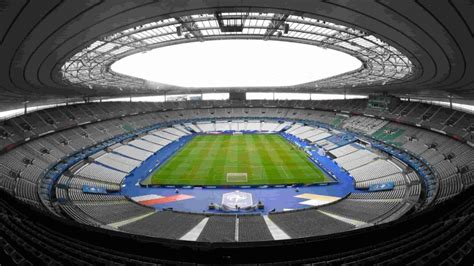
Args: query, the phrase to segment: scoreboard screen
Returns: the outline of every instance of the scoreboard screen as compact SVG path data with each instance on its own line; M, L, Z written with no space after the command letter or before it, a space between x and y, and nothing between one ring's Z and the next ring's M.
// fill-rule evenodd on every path
M373 95L369 96L368 104L367 108L383 111L391 111L399 105L400 101L399 97L384 95Z

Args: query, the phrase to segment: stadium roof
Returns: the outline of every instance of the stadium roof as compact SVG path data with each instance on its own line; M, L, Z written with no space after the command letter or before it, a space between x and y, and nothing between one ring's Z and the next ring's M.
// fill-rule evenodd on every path
M474 8L468 0L445 1L395 1L391 2L327 1L204 1L57 1L5 1L0 10L0 92L1 110L10 109L24 101L37 102L63 101L67 98L132 96L183 93L189 92L189 88L158 84L118 74L110 70L110 64L125 56L158 47L183 43L221 39L241 39L274 40L304 43L343 51L359 58L364 64L360 69L334 77L293 86L277 87L280 92L298 92L366 94L380 92L421 97L451 97L461 99L474 99L474 56L473 19L468 15L474 13ZM197 92L258 91L251 87L232 88L200 88Z
M183 93L189 92L188 87L175 87L164 84L157 86L150 84L145 80L119 75L110 70L110 64L128 55L146 51L154 48L191 42L203 42L212 40L243 39L276 40L303 43L339 50L359 58L365 64L360 69L322 80L293 86L288 86L285 90L296 91L306 91L321 87L325 89L330 89L335 87L368 85L373 84L396 83L409 79L414 72L411 61L394 47L385 43L374 36L358 30L317 19L280 13L226 12L217 12L213 14L198 14L165 19L152 22L130 28L101 38L77 53L62 65L61 71L64 80L72 86L78 85L96 88L105 88L116 87L140 91L144 86L159 92L172 90ZM214 90L219 92L232 90L226 86ZM253 87L247 87L245 91L253 91ZM283 65L273 67L283 69ZM229 48L228 53L234 52ZM286 23L287 30L283 29ZM284 51L289 54L293 51ZM198 62L195 66L200 67Z

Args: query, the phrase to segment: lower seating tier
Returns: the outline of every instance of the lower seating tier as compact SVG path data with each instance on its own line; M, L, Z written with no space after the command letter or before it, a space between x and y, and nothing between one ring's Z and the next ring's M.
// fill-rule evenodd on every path
M130 233L151 236L161 238L176 239L180 238L194 227L205 217L204 215L196 214L179 213L171 211L160 211L137 221L119 227L120 230Z
M355 226L351 224L338 220L318 211L319 210L314 209L301 211L286 212L271 214L268 216L276 225L292 238L300 238L313 236L330 234L350 230L355 228Z

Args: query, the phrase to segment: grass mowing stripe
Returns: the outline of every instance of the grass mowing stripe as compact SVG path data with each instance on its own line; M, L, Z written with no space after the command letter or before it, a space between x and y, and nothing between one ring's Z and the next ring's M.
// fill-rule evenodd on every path
M292 176L296 176L300 175L300 174L295 167L297 165L297 161L299 161L298 156L298 155L302 153L295 147L286 142L281 136L274 136L279 138L270 138L269 141L274 146L278 147L281 152L278 153L281 158L286 162L284 166L282 166L282 168L285 173L285 177ZM287 174L290 173L290 175Z
M240 162L241 162L242 147L239 140L240 140L239 136L233 136L230 138L234 141L233 142L236 152L236 159L235 164L237 168L236 172L242 172L242 166Z
M208 140L210 141L206 141L202 143L205 146L203 155L202 153L200 155L204 157L200 160L196 160L195 167L194 166L188 174L188 175L196 177L203 176L207 176L209 173L210 168L208 164L212 162L213 157L216 147L215 148L216 143L220 143L213 139ZM196 155L196 159L198 158L199 154L197 154Z
M216 141L218 144L217 148L215 150L214 156L210 165L208 173L209 179L211 179L212 183L218 182L222 180L222 176L224 172L225 157L222 156L225 152L229 145L228 141L220 141L216 137Z
M280 167L284 173L286 179L291 179L291 178L294 174L288 166L289 165L293 164L293 160L290 152L291 148L292 147L287 144L289 143L284 143L280 137L276 135L275 134L274 138L269 138L268 140L270 144L270 145L275 146L279 150L278 155L281 161L286 162L280 166Z
M268 139L272 138L273 137L271 134L270 138L266 138L265 135L258 135L258 138L261 144L262 149L259 150L262 152L262 155L265 160L264 165L268 167L271 171L270 174L273 175L269 178L276 179L280 179L285 178L286 174L285 172L281 170L281 168L277 167L283 164L283 162L279 156L278 157L279 152L274 152L277 150L272 149L271 145L269 143Z
M187 157L182 156L183 162L186 162L185 163L187 167L184 169L182 169L183 174L185 177L191 179L196 176L195 173L199 170L201 166L204 162L203 160L193 160L190 162L186 159ZM202 154L207 155L209 152L209 146L204 142L199 142L197 148L199 148L192 151L192 152L189 157L194 157L197 155ZM171 169L171 171L174 171L178 170L182 170L180 169Z
M236 170L234 167L235 162L237 159L236 153L234 150L231 138L230 137L226 140L228 144L228 146L225 155L223 154L224 158L225 156L224 172L235 172Z
M315 175L319 179L321 179L321 176L323 181L325 177L320 174L321 171L315 166L313 162L311 162L307 155L296 147L288 143L283 137L279 136L283 142L280 143L290 146L292 150L296 151L292 153L287 153L292 155L290 160L294 163L292 164L288 164L288 167L292 174L301 176L301 178L307 178L305 177L313 178ZM297 161L301 161L302 160L306 164L306 168L305 165L298 166L298 165ZM315 170L313 171L305 171L307 166L308 167L310 168Z
M189 157L193 157L193 154L200 153L204 152L205 145L199 141L194 142L190 143L187 143L192 145L186 145L180 150L162 166L158 169L162 169L162 171L156 171L151 182L161 184L166 180L166 183L175 184L175 180L168 178L175 175L181 175L183 178L188 179L190 178L188 174L191 170L194 164L194 162L185 159Z
M251 154L249 155L251 160L251 168L252 168L255 180L259 180L262 182L266 182L268 177L267 168L263 166L261 154L257 148L259 146L255 140L256 136L257 135L253 134L246 138L246 145L247 145L252 148L251 150Z

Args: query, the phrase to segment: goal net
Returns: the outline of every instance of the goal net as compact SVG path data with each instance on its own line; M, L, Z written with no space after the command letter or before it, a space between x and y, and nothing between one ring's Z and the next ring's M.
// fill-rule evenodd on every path
M226 178L227 182L246 182L248 181L247 174L248 173L227 173Z

